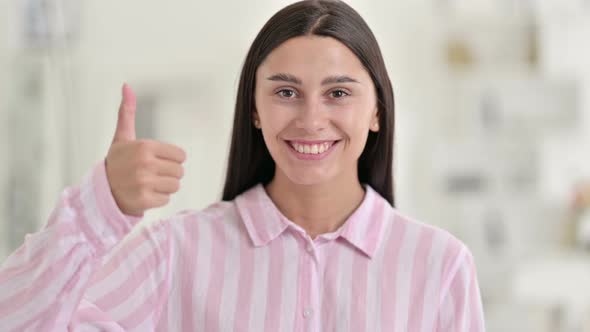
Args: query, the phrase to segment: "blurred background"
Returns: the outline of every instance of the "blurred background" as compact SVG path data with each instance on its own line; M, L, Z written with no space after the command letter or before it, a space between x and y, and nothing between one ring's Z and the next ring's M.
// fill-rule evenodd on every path
M467 244L475 255L485 309L488 331L590 331L590 42L590 1L438 0L348 0L373 29L385 57L396 98L396 131L395 172L397 208L406 214L449 230ZM173 2L50 0L0 0L0 262L21 244L25 234L42 228L64 187L77 184L85 173L105 157L114 132L122 82L128 82L138 94L137 129L139 138L156 139L182 146L188 153L182 189L166 207L146 213L146 221L168 216L181 209L200 209L221 198L239 72L250 43L267 19L291 1L177 1Z

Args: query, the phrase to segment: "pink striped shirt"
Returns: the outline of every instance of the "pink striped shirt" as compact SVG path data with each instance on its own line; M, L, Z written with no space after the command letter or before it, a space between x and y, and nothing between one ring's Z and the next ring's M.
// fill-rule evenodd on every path
M484 319L473 257L465 245L447 232L415 221L401 214L369 186L365 185L366 194L361 205L337 231L311 239L303 229L283 216L267 195L262 185L257 185L230 202L219 202L201 211L186 210L127 235L140 218L127 216L119 210L111 194L103 162L99 162L79 185L65 189L57 206L42 230L26 236L25 243L5 261L0 269L0 331L347 331L484 331Z

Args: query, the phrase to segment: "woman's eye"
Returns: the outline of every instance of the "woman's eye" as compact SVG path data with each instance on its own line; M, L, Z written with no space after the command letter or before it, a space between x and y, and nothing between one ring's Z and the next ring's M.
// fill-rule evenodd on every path
M290 98L294 96L295 94L296 93L292 90L287 89L283 89L277 92L281 97Z
M343 90L335 90L331 92L332 96L336 98L340 98L349 95Z

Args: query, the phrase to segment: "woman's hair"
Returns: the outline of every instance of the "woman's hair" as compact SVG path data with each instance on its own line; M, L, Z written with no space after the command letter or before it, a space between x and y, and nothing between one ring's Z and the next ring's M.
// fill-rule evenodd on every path
M393 161L394 117L394 101L392 88L378 44L368 25L356 11L342 1L324 0L304 0L287 6L271 17L258 34L249 50L240 76L226 178L222 200L229 201L258 183L267 184L273 178L275 171L275 164L265 144L261 131L253 126L254 97L256 80L256 72L259 66L276 47L293 37L313 35L331 37L346 45L360 60L371 77L376 89L378 105L379 132L370 131L365 147L358 161L358 175L360 183L367 183L394 207L394 202L392 165Z

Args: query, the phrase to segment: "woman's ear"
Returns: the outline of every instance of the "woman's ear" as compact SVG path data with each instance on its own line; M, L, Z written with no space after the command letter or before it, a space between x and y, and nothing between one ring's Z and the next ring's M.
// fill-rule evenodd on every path
M371 119L370 125L369 129L374 132L378 132L379 130L379 112L378 107L375 107L375 108L372 114Z
M255 127L255 128L259 129L261 128L259 115L258 114L256 110L255 109L252 113L252 120Z

